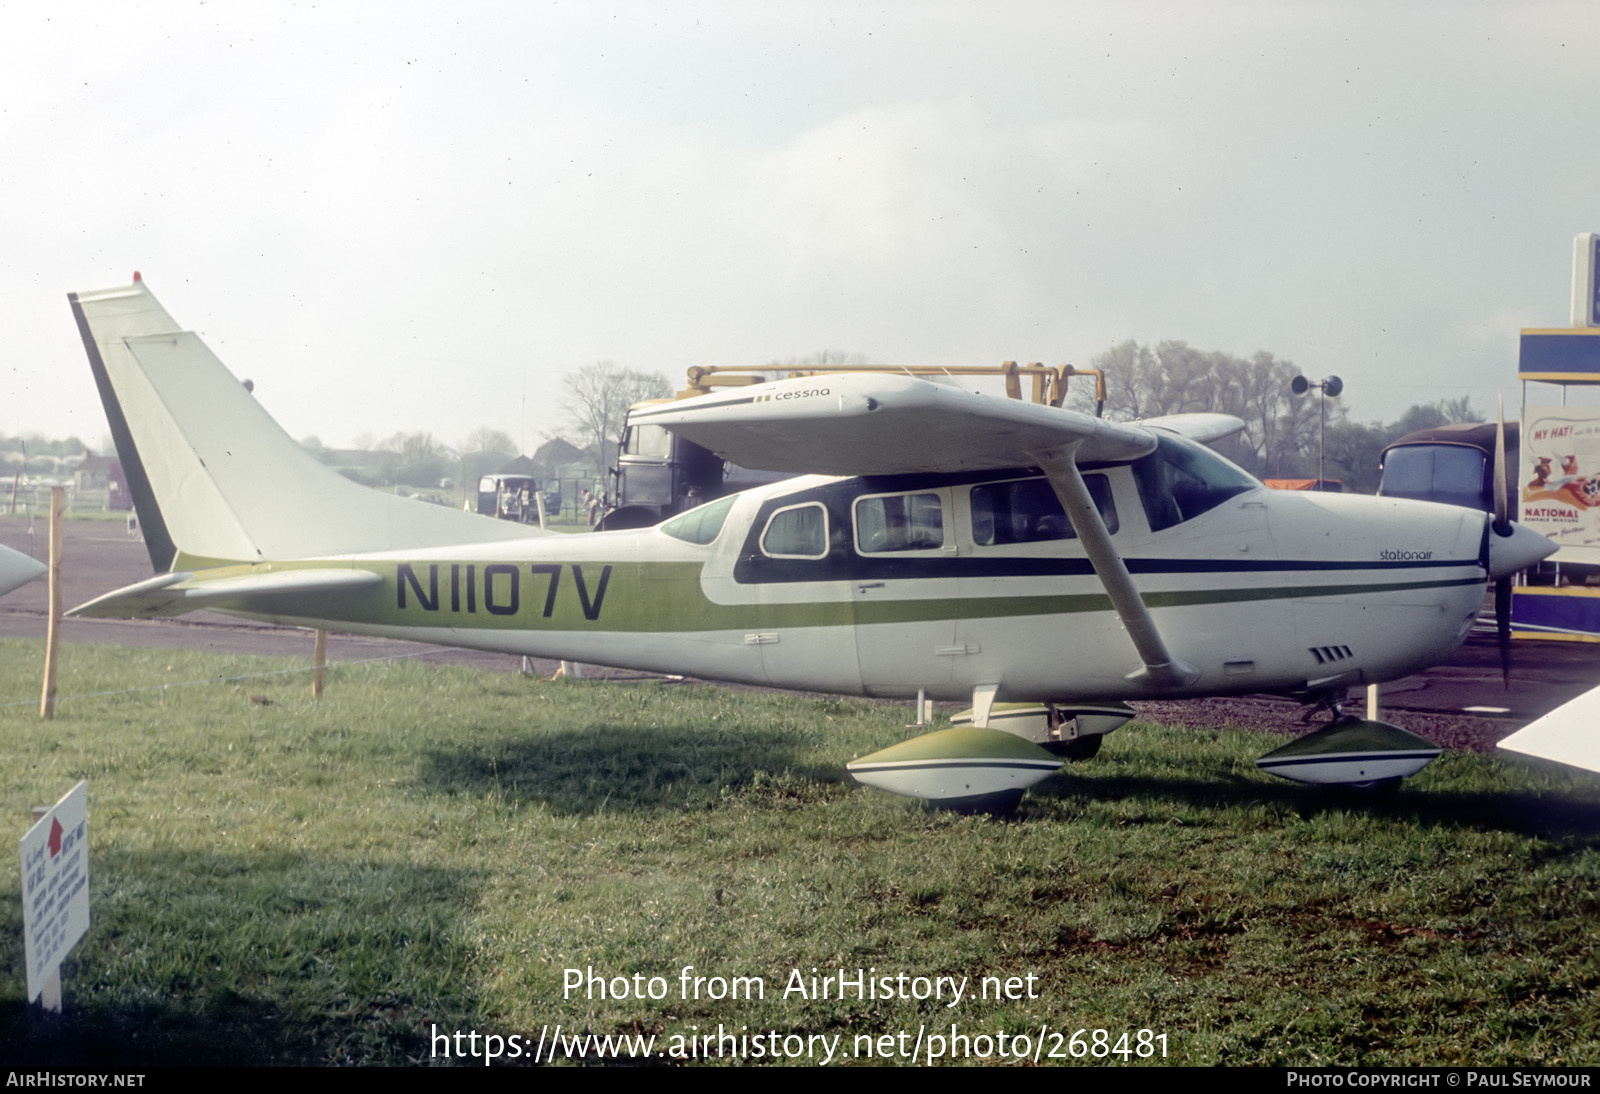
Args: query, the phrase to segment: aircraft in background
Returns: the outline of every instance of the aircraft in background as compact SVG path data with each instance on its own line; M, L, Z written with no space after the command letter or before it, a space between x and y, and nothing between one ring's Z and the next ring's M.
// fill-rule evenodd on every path
M720 498L647 529L557 536L375 492L346 480L300 449L193 333L180 330L136 275L132 286L70 296L157 575L73 609L76 616L168 616L203 608L282 623L751 683L857 695L970 700L973 724L908 741L850 765L860 780L961 807L1011 799L1060 766L1059 753L1087 754L1132 712L1125 700L1274 692L1333 703L1348 687L1399 678L1443 660L1469 633L1489 580L1516 572L1554 550L1542 536L1478 511L1396 499L1271 491L1203 445L1241 428L1237 419L1202 413L1120 425L1066 410L885 374L810 376L643 408L632 421L660 425L742 467L807 474ZM1438 750L1397 728L1342 718L1263 758L1263 767L1310 782L1379 782L1419 770ZM1035 704L1038 718L1005 719L1006 702Z
M32 558L0 544L0 597L47 573L47 566Z

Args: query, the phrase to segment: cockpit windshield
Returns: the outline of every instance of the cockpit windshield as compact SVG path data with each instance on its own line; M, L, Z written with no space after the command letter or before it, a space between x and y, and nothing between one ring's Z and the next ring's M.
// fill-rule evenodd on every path
M660 530L668 535L693 544L704 545L712 543L720 533L729 511L737 499L737 495L731 494L725 497L694 508L662 524Z
M1263 486L1260 482L1210 449L1191 441L1168 434L1159 434L1156 451L1132 464L1136 484L1152 531L1158 531L1194 518L1237 495Z

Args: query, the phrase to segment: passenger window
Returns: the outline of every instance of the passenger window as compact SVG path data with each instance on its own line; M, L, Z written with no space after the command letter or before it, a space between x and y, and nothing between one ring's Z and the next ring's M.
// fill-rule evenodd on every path
M903 495L861 498L855 504L856 544L861 553L872 553L937 549L944 545L942 509L939 495L934 492Z
M771 517L761 539L762 550L768 557L819 559L826 555L828 544L827 516L824 507L816 502L780 510Z
M974 543L984 546L1037 542L1076 538L1076 533L1048 479L1036 478L974 486L971 492L972 532ZM1118 532L1119 522L1108 478L1101 473L1083 476L1090 495L1109 532Z

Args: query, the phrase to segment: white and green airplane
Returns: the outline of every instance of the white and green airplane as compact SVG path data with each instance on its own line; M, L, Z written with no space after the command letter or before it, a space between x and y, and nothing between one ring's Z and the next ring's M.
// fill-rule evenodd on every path
M1224 415L1186 415L1130 424L889 374L855 374L783 380L636 410L634 424L660 424L742 466L808 474L719 499L647 529L557 536L375 492L326 469L282 430L194 333L180 330L137 276L131 286L70 296L157 575L79 606L76 616L170 616L202 608L282 623L750 683L856 695L970 700L972 726L906 742L851 765L860 780L957 805L1011 796L1059 766L1058 752L1092 752L1103 733L1133 714L1124 701L1265 692L1334 697L1350 686L1400 678L1444 659L1466 636L1484 601L1486 582L1516 572L1554 550L1541 535L1470 509L1395 499L1271 491L1203 445L1242 426ZM1411 773L1438 753L1422 740L1335 725L1295 742L1270 770L1311 781L1373 782ZM1038 719L1001 717L1019 701L1040 710Z

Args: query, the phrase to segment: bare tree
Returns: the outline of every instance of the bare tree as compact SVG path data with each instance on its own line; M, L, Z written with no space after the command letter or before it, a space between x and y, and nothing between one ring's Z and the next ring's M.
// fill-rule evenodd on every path
M1430 404L1417 404L1410 406L1390 428L1392 433L1391 442L1400 436L1423 429L1429 429L1451 424L1480 422L1485 419L1472 409L1469 397L1464 396L1454 399L1446 399Z
M1316 397L1296 398L1289 387L1299 368L1262 350L1245 359L1222 352L1198 350L1181 341L1163 341L1153 348L1129 340L1096 357L1092 363L1106 372L1108 393L1105 414L1112 419L1133 420L1190 412L1216 412L1234 415L1246 423L1244 431L1228 451L1248 469L1264 475L1296 475L1304 473L1309 455L1314 462L1319 423ZM1327 408L1330 426L1345 419L1342 406L1335 400ZM1073 406L1087 410L1088 388L1072 390Z
M390 481L401 484L419 486L438 486L448 472L451 456L450 450L438 442L429 433L395 433L381 444L380 451L394 454L389 466Z
M606 461L606 445L617 440L628 408L635 403L648 399L666 397L672 393L671 384L663 374L620 368L607 360L588 366L567 375L564 381L566 396L563 406L580 440L603 466Z
M1197 350L1180 341L1164 341L1152 348L1130 340L1115 346L1092 361L1107 374L1106 416L1123 421L1196 411L1220 412L1239 417L1246 425L1236 442L1218 446L1245 468L1263 477L1290 478L1316 475L1323 444L1322 414L1326 414L1326 472L1344 481L1346 488L1365 492L1376 488L1378 461L1383 448L1403 434L1450 423L1482 420L1466 396L1408 408L1398 421L1388 424L1351 422L1341 398L1325 399L1317 390L1295 397L1290 385L1300 368L1263 350L1248 358ZM1069 406L1092 411L1087 388L1074 388Z
M474 483L482 475L495 470L518 456L518 446L506 432L486 427L480 427L469 434L459 451L459 467L460 481L464 484Z

